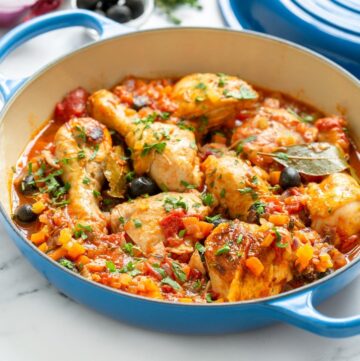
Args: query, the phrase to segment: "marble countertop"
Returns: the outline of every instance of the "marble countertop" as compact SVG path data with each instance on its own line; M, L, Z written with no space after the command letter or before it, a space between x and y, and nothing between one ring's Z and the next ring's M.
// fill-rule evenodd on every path
M32 268L22 256L9 238L0 223L0 361L53 361L76 360L133 360L142 361L185 360L189 361L203 359L210 361L230 359L234 360L319 361L360 361L360 337L345 339L327 339L281 324L247 333L219 336L183 336L168 334L163 334L136 328L111 320L84 307L63 296ZM84 29L63 29L59 38L58 32L44 35L27 43L13 53L0 66L1 73L14 78L30 74L50 60L91 40ZM360 277L339 294L321 306L321 311L332 316L348 316L360 313ZM208 26L224 26L218 10L216 0L203 0L204 10L200 12L186 9L179 11L179 16L185 19L183 25ZM163 17L155 12L142 28L149 28L169 25Z

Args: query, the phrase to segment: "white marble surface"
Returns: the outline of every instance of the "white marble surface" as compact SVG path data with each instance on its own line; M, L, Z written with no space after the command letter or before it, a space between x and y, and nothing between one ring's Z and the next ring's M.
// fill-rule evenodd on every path
M146 361L179 360L225 360L308 361L360 361L360 337L339 340L325 339L285 325L277 325L268 328L241 334L210 337L181 336L168 334L162 334L135 328L111 320L71 301L58 293L46 280L35 271L21 255L0 224L0 361L126 360ZM16 77L28 74L55 57L90 40L81 29L69 29L62 32L61 38L56 34L43 36L23 46L7 59L0 67L0 71L8 76ZM348 316L360 313L360 278L338 295L324 304L320 309L326 313L336 316ZM223 26L215 0L203 0L204 12L183 10L179 15L185 17L184 25L197 25ZM148 28L169 25L158 14L154 14L144 27Z

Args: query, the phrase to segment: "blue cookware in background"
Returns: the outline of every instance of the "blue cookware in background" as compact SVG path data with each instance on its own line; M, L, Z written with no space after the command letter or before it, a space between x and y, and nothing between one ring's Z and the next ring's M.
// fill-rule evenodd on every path
M219 0L220 8L228 26L235 29L245 29L257 31L281 37L313 49L338 63L360 78L360 2L356 0L248 0L244 1L238 0Z

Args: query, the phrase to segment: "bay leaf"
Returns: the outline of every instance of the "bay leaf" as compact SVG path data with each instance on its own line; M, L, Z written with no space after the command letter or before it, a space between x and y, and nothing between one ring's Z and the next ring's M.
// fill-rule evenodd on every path
M293 167L299 172L307 175L318 176L322 176L343 171L349 167L349 166L340 150L336 146L329 143L322 142L320 143L314 143L301 145L297 145L286 147L282 147L281 150L271 153L258 152L258 154L272 157L277 162L287 167Z

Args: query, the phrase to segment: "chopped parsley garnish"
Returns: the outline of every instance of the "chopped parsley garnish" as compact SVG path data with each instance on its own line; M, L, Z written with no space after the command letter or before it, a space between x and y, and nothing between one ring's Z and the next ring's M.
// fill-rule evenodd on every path
M132 181L133 180L135 176L135 172L133 171L128 171L130 172L126 173L125 178L126 182L128 182L128 183Z
M77 132L76 137L77 137L83 140L84 141L86 141L87 136L86 135L85 128L77 125L76 124L75 129Z
M282 237L280 233L276 227L274 227L273 230L275 234L276 240L276 246L279 248L286 248L288 245L288 243L282 243Z
M162 268L161 268L159 264L152 264L151 266L153 267L156 272L160 274L162 278L166 278L167 276L167 275L166 271Z
M74 237L77 238L81 238L84 240L88 238L88 236L86 232L92 232L92 227L88 225L78 224L77 224L73 233Z
M29 162L28 165L28 173L30 176L33 172L33 166L32 162Z
M155 151L155 152L160 154L164 151L166 147L166 143L164 142L161 142L157 143L149 144L145 143L141 152L141 156L143 157L148 155L151 151Z
M226 189L223 188L220 193L220 197L223 198L224 198L226 193Z
M86 185L87 185L91 182L90 178L86 177L84 177L82 183Z
M77 155L77 159L81 160L79 159L83 159L87 156L86 155L84 150L80 150Z
M166 212L169 212L176 209L181 208L187 211L188 210L188 206L181 196L178 199L174 197L166 197L164 200L163 206Z
M257 97L257 95L255 91L248 87L242 86L241 86L239 90L235 91L229 91L228 89L224 89L223 94L226 98L233 98L239 100L247 100L256 99Z
M212 194L210 193L203 193L201 196L202 201L204 205L209 206L211 206L214 202L214 198Z
M187 278L187 277L181 266L178 262L173 261L172 264L172 269L177 279L181 282L185 282Z
M237 244L241 244L243 240L243 234L241 234L237 237L236 242Z
M212 297L210 293L207 293L205 297L205 299L207 302L208 303L212 303L213 301Z
M170 113L168 112L164 112L160 113L160 118L163 120L168 120L170 117Z
M161 282L163 284L169 285L171 287L175 290L180 290L181 288L181 286L174 280L167 276L168 277L163 278Z
M106 268L107 268L109 272L113 273L117 271L115 264L111 261L107 261L106 264Z
M94 147L94 150L89 159L90 160L94 160L96 157L99 150L99 146L97 143Z
M207 88L207 87L203 82L199 82L195 87L197 89L206 90Z
M61 258L58 262L64 267L72 271L77 271L75 264L71 261L65 258Z
M196 187L196 186L189 183L187 181L181 180L180 184L181 182L181 186L182 185L188 189L195 189Z
M212 216L207 216L206 215L205 220L208 222L212 223L220 219L221 217L221 216L219 213L218 215Z
M217 73L217 75L219 78L218 86L220 87L224 87L226 84L226 74L222 73Z
M245 188L241 188L237 190L242 194L248 194L253 198L251 199L256 200L258 197L258 195L254 189L250 187L243 187Z
M252 206L250 207L255 210L256 214L260 216L264 214L265 212L265 207L266 207L265 203L262 202L258 200L259 201L254 202Z
M121 225L124 225L125 224L125 220L123 216L120 216L118 219Z
M192 126L187 124L182 120L178 122L177 125L180 129L186 130L195 131L195 128Z
M133 221L135 228L141 228L142 226L142 222L138 219L133 219Z
M228 244L224 244L221 248L217 249L217 251L215 253L216 257L217 256L229 253L230 251L230 246Z
M186 233L186 229L183 229L179 231L178 234L179 237L182 238L184 237Z
M123 248L124 252L125 252L131 256L133 256L134 252L133 254L133 249L134 247L132 243L125 243L123 246Z
M99 191L95 190L93 190L93 194L95 198L98 198L101 194Z
M204 254L206 250L205 246L198 242L195 245L195 249L199 251L198 252L202 255Z
M236 147L236 153L239 154L243 152L243 148L244 144L251 142L255 140L256 140L257 137L254 135L255 136L250 136L240 141Z

